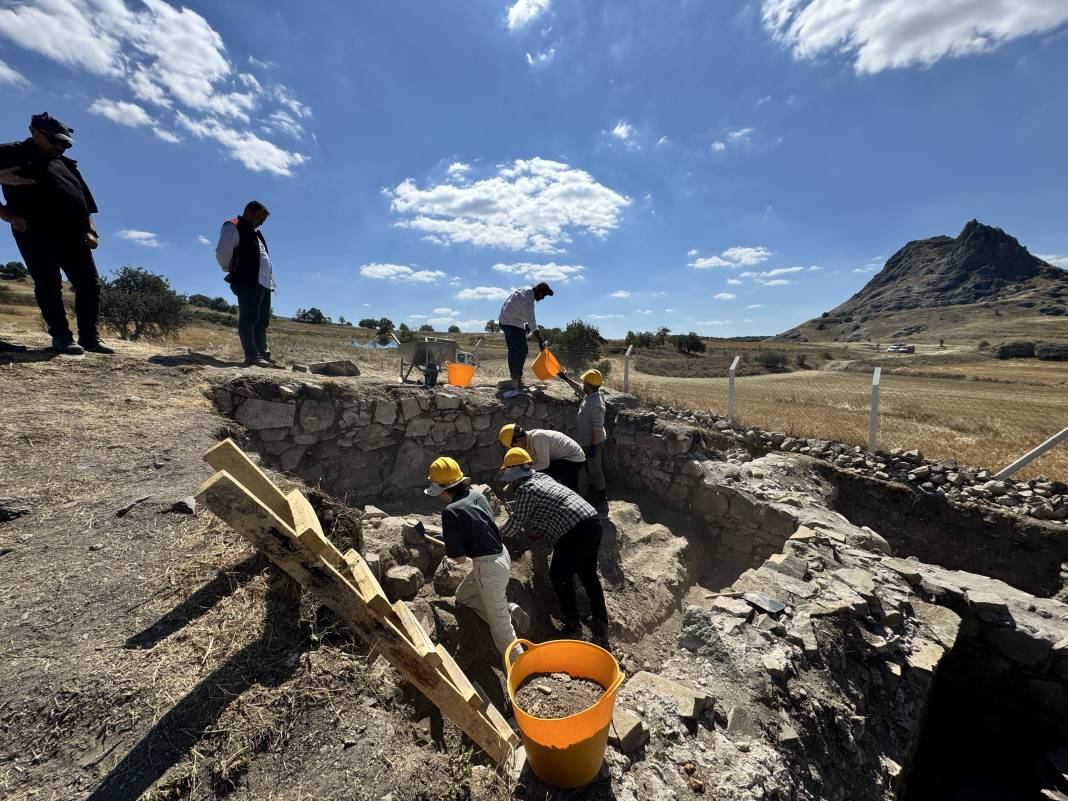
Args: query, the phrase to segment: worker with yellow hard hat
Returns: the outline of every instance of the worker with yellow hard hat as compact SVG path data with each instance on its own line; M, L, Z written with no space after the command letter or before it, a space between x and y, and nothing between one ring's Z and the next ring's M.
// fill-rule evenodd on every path
M506 450L513 447L523 448L531 456L533 469L546 474L565 486L577 491L579 474L586 460L582 447L574 440L561 432L545 429L525 429L518 423L511 423L502 427L499 432L499 440Z
M581 375L581 385L561 371L558 376L576 391L581 400L577 415L577 442L583 447L585 454L590 500L595 506L602 507L607 504L606 493L606 484L602 464L602 450L606 435L605 427L606 405L602 391L603 375L599 370L589 369Z
M562 636L574 636L581 631L580 616L572 578L577 575L586 592L591 612L590 629L594 634L603 635L608 632L608 620L603 590L597 573L598 553L603 532L601 519L596 509L576 492L534 469L532 456L524 448L512 447L505 454L499 479L511 485L514 492L514 501L509 519L501 528L502 536L508 536L529 528L531 538L545 541L553 548L549 572L551 581L559 601L563 623Z
M455 597L458 605L471 608L488 624L495 647L503 655L508 646L516 639L516 623L521 631L529 627L529 617L517 604L508 602L506 590L510 577L511 561L488 501L480 491L471 487L470 479L465 476L459 464L450 457L438 457L430 466L428 479L431 483L425 490L426 495L441 498L445 505L442 514L442 528L447 558L459 563L471 562L472 569L457 588Z

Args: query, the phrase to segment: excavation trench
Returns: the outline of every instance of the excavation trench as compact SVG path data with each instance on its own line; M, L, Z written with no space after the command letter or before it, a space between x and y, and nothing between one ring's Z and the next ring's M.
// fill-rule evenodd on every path
M1046 622L1068 621L1063 604L1031 596L1054 594L1059 586L1058 540L1039 528L907 503L894 487L843 473L806 457L775 452L736 465L726 458L734 443L630 408L626 397L610 397L606 462L611 487L599 565L611 622L609 642L627 672L681 670L679 659L695 659L694 632L719 631L721 658L731 651L731 669L706 674L723 697L750 698L754 718L775 732L788 709L803 751L790 757L799 771L837 782L857 798L1002 798L973 791L969 763L981 754L985 788L1039 771L1068 719L1068 660ZM423 391L355 382L344 385L237 381L212 391L217 408L245 428L248 449L259 452L267 466L287 471L362 512L360 548L392 598L401 598L500 706L505 702L496 655L484 624L452 598L458 580L438 547L411 534L411 517L435 525L440 507L422 494L428 463L440 454L455 456L475 482L491 482L502 459L496 431L507 422L571 432L575 407L571 399L543 392L505 404L488 391ZM551 639L558 610L548 576L548 551L522 534L508 543L514 567L508 595L529 613L531 640ZM808 665L806 681L824 683L822 705L806 713L801 695L760 689L768 662L759 653L777 644ZM762 631L725 618L718 595L723 589L764 590L788 604L781 622L763 616ZM938 648L925 639L911 597L954 610L964 621L957 641ZM861 745L827 737L827 704L862 711L871 733ZM829 638L811 653L804 634L789 634L797 608L812 609L814 630ZM1008 597L1007 619L976 612L975 597ZM860 597L867 572L896 576L895 587ZM886 689L903 668L910 678L895 695ZM847 618L831 627L814 616L831 612ZM843 589L837 574L843 571L860 589ZM923 665L930 646L945 658ZM1027 552L1028 561L1010 559L1013 547ZM896 719L903 707L910 710L907 726ZM902 660L902 647L921 653Z

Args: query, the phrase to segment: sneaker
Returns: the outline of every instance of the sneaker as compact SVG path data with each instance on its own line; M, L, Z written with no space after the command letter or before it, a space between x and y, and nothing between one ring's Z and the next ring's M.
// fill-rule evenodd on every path
M67 355L82 355L85 349L80 345L76 344L72 339L53 337L51 347L48 349L54 352Z
M530 619L528 613L518 605L514 603L510 605L510 614L513 626L517 634L521 635L529 631L530 623Z
M268 368L272 365L259 358L247 359L242 363L241 367L255 367Z
M85 351L99 354L110 355L115 353L114 349L108 346L98 339L87 342L82 342L81 346Z

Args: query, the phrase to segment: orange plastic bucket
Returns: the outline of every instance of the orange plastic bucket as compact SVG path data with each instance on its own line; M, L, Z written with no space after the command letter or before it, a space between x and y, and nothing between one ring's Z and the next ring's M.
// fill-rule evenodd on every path
M550 349L546 348L541 351L532 364L532 370L537 377L541 380L546 381L556 377L562 369L561 365L549 350Z
M541 780L553 786L564 789L581 787L596 778L603 762L617 691L625 678L615 658L607 651L593 644L576 640L558 640L537 644L524 639L516 639L505 652L508 692L526 750L528 765ZM520 708L515 699L515 691L530 674L559 672L596 681L606 688L598 702L577 714L562 718L540 718L529 715ZM510 655L518 644L527 649L510 665Z
M469 387L475 372L475 367L471 365L455 363L447 363L447 376L448 384L459 387Z

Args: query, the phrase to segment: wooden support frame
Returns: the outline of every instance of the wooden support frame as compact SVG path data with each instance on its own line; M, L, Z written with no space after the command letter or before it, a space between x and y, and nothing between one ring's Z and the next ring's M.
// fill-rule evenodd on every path
M355 633L370 644L498 764L511 764L521 743L498 710L481 695L444 648L433 643L424 628L402 601L391 605L360 553L351 549L343 555L323 536L320 522L304 495L297 490L285 495L229 440L211 449L204 458L220 470L199 489L196 498L340 617ZM235 468L235 473L219 464Z

